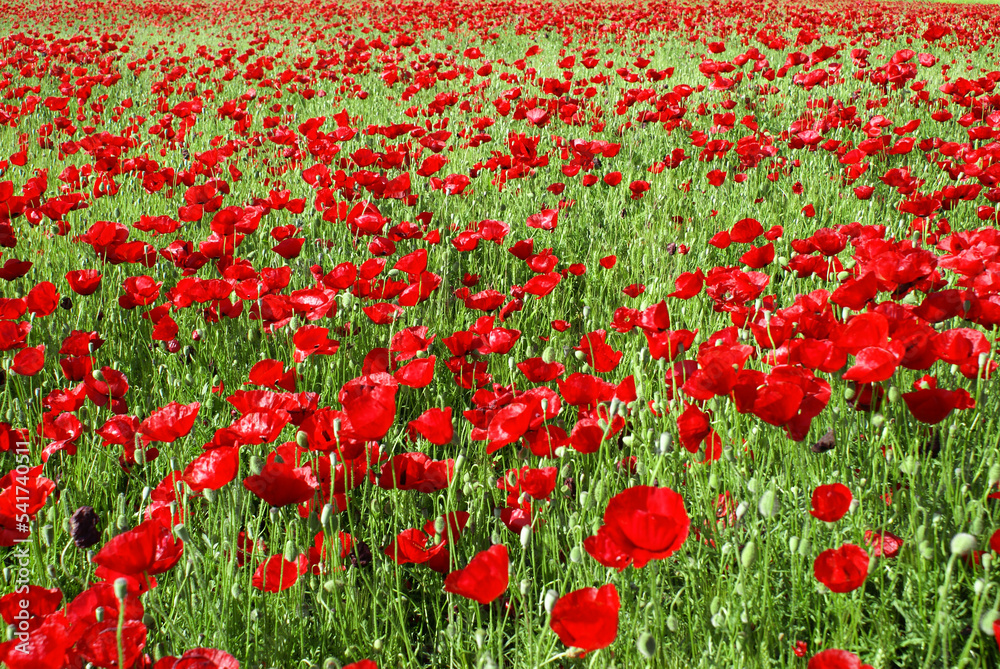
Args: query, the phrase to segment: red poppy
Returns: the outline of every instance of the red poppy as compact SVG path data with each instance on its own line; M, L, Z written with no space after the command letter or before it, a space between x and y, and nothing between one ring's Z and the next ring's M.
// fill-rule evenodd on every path
M620 601L616 587L612 584L608 584L598 589L592 587L580 589L558 598L551 611L550 626L565 646L583 649L587 652L604 648L613 643L618 633Z
M256 495L271 507L280 507L308 502L319 488L319 482L311 469L306 467L294 467L291 463L268 460L260 474L246 477L243 482L245 488Z
M454 474L454 463L452 459L437 461L420 452L412 452L397 455L383 465L378 478L378 485L385 489L415 490L424 493L430 493L447 488Z
M844 516L849 509L853 498L848 487L840 483L818 486L813 493L811 515L825 522L835 522Z
M377 664L373 661L368 659L364 659L357 662L346 665L341 669L378 669Z
M415 440L417 434L437 445L444 445L450 443L454 433L451 406L444 409L431 408L422 413L418 418L409 422L408 427L411 439Z
M168 571L179 561L183 553L183 542L175 539L172 530L154 519L145 521L133 529L118 535L107 541L93 558L93 562L98 565L95 575L107 581L111 581L120 576L139 578L139 584L145 586L147 577Z
M169 443L187 435L192 429L200 408L200 403L196 402L188 405L183 405L176 402L172 402L156 411L143 421L139 427L138 431L148 441L156 441Z
M880 532L874 532L870 530L866 530L864 535L866 544L872 547L873 555L877 557L882 556L889 558L893 558L897 556L904 542L901 538L889 532L884 531ZM995 550L1000 547L1000 541L999 539L995 548L991 538L991 546Z
M507 547L498 543L474 556L465 568L450 573L445 579L444 590L476 601L481 604L489 604L507 590L509 582L509 561Z
M43 369L45 361L44 353L45 345L40 345L35 347L27 347L19 351L14 357L9 370L22 376L33 376Z
M347 382L340 390L338 397L350 422L350 435L358 439L374 441L382 438L392 426L395 421L396 406L395 399L399 384L392 376L384 372L380 372L360 377Z
M975 407L975 401L965 389L961 388L950 390L935 388L926 388L908 393L904 393L902 397L910 412L918 421L933 425L941 422L956 409L963 410Z
M195 648L184 652L181 657L167 656L160 659L154 664L152 669L239 669L239 662L231 655L221 650L205 648Z
M96 270L85 270L72 270L66 274L66 278L71 290L82 296L87 296L96 292L100 287L102 279L102 274Z
M283 555L277 554L271 556L258 566L252 578L252 586L265 592L280 592L291 588L297 581L299 574L299 570L296 562L286 560Z
M191 462L184 470L183 476L184 480L192 490L197 493L205 489L217 490L227 484L235 478L239 467L239 448L222 446L205 451Z
M384 551L385 555L400 565L409 564L421 564L430 561L447 548L445 540L430 548L426 548L428 536L418 529L407 529L400 533Z
M814 655L810 660L807 669L872 669L869 665L862 664L858 656L850 652L838 649L828 649Z
M678 550L688 536L690 523L681 495L667 487L636 486L627 489L611 498L604 513L604 524L608 538L620 548L621 552L632 558L635 567L641 568L654 559L665 559Z
M840 548L823 551L814 562L814 574L816 578L833 592L842 593L853 591L862 585L867 578L869 565L869 555L864 549L852 544L844 544Z

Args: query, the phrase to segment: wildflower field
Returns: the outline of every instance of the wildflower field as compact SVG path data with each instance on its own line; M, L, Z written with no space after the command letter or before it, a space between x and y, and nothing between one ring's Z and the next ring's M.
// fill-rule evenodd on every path
M0 4L0 610L0 663L11 669L460 668L990 668L999 666L1000 390L995 356L1000 312L1000 64L1000 8L992 5L847 2L395 2L6 2Z

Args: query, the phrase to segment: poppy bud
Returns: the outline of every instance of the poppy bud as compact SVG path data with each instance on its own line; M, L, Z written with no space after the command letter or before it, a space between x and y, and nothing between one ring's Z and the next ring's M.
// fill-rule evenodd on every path
M767 489L762 495L758 504L758 510L761 516L767 518L772 517L777 513L778 507L778 502L776 494L773 489Z
M119 532L124 532L130 529L130 524L127 518L124 514L118 516L116 522L116 526Z
M47 546L51 546L54 540L54 527L49 524L45 524L41 529L41 536L43 543Z
M551 614L553 608L559 597L559 593L552 589L548 589L544 598L544 606L547 613ZM480 644L478 631L477 633L477 644Z
M100 606L97 606L94 611L95 618L98 623L103 622L104 618L104 608Z
M284 559L290 562L294 561L298 554L294 541L288 539L285 544L283 555Z
M790 552L794 553L797 549L799 545L799 539L796 535L789 538L789 546Z
M650 659L655 655L656 649L656 642L652 635L647 632L643 632L637 640L637 648L640 654L646 659Z
M952 537L950 544L950 550L952 555L956 555L964 557L968 555L974 551L976 547L976 539L973 535L966 533L958 533Z
M1000 479L1000 463L993 463L990 467L988 473L988 483L990 487L996 484Z
M542 353L542 359L546 364L550 364L555 361L556 357L556 352L555 348L551 346L547 346Z
M277 524L280 519L280 509L277 507L270 507L269 514L270 520L273 524Z
M252 455L250 458L249 467L251 474L256 475L254 476L260 475L263 470L265 464L263 460L256 455Z
M574 355L576 359L581 361L585 359L586 358L586 354L582 351L576 351L575 350Z
M757 556L757 549L755 543L751 541L742 549L740 557L741 563L744 569L749 569L755 561Z
M520 542L523 548L527 549L530 544L532 535L532 529L531 524L523 526L520 532Z
M185 543L189 543L191 539L189 532L184 524L179 524L174 527L174 533L177 538Z
M897 403L900 398L900 392L897 386L891 386L888 392L888 400L892 403Z
M986 635L991 636L995 634L993 625L1000 617L1000 612L996 611L986 611L980 619L979 624L979 628L982 633ZM989 557L988 553L983 556L983 560L985 563L985 558Z
M128 578L120 577L115 580L113 586L115 595L119 602L123 602L128 594Z
M96 381L101 383L105 383L105 377L100 369L94 369L91 373L92 378Z

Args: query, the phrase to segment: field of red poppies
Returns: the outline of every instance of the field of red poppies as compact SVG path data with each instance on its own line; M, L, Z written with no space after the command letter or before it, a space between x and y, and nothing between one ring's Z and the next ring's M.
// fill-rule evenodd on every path
M995 355L1000 312L1000 70L997 65L1000 7L970 4L561 2L250 3L112 2L0 5L0 613L7 625L0 660L9 669L461 668L608 667L991 668L1000 664L1000 584L991 565L1000 551L1000 392Z

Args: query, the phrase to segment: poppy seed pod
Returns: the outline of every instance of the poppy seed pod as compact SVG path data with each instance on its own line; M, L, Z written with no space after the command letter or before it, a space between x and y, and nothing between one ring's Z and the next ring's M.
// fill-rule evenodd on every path
M120 577L115 580L113 586L115 595L119 602L123 602L128 594L128 578Z
M950 543L950 548L951 554L963 557L967 556L973 552L976 548L976 539L973 535L966 533L958 533L953 536Z

